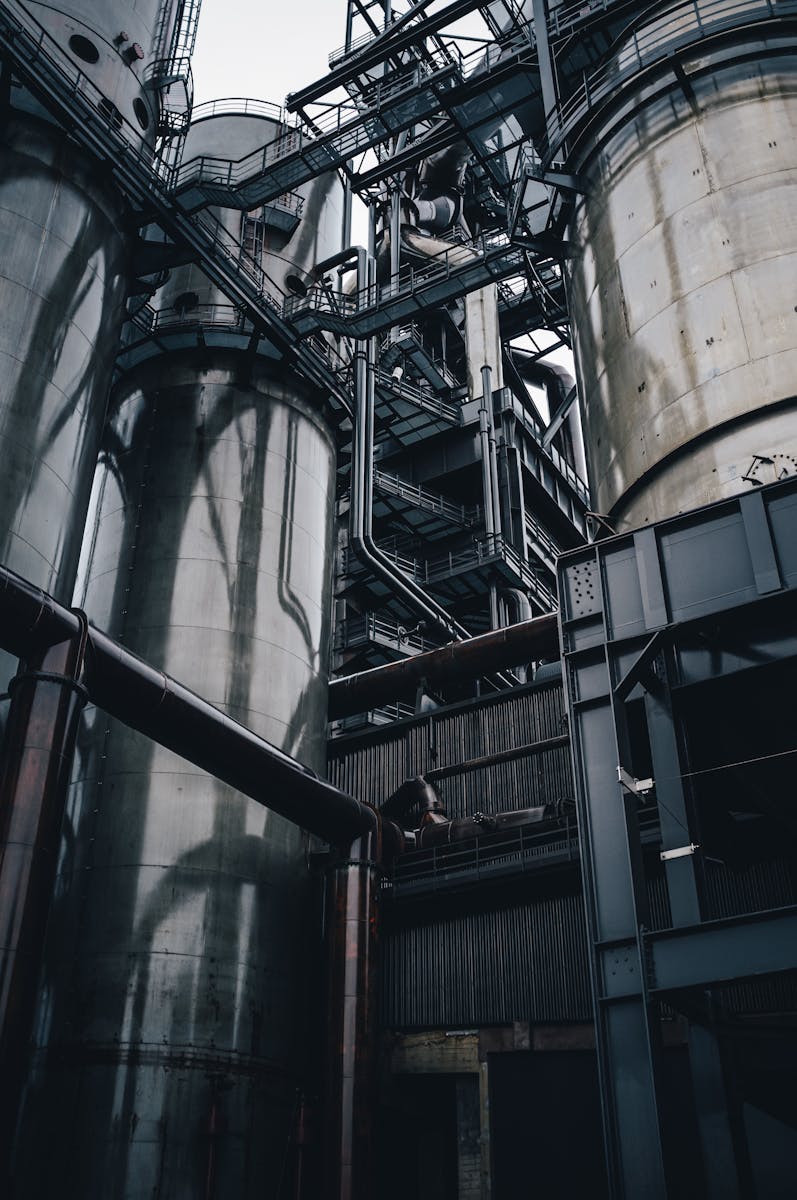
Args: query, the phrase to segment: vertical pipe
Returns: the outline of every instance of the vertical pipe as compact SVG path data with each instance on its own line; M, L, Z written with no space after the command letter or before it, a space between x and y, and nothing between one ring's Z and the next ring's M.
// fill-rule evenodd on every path
M487 409L488 459L489 482L493 514L493 532L497 538L502 535L502 527L498 478L496 449L493 424L492 385L492 372L490 366L485 364L481 369L483 397L483 405Z
M395 186L391 194L390 245L390 262L391 284L394 292L398 290L400 263L401 215L401 192L399 187Z
M489 441L488 414L484 402L479 409L479 430L482 466L484 516L485 530L487 536L490 540L494 534L493 503L489 459Z
M0 775L0 1080L0 1179L7 1183L2 1194L10 1194L9 1163L27 1064L27 1054L63 816L80 715L87 695L80 682L88 623L81 617L75 634L25 661L12 682L7 744Z
M324 1155L324 1200L370 1200L373 1194L371 1175L372 1166L370 1145L375 1087L379 861L381 854L381 831L375 820L374 829L356 840L330 869L327 882L328 1037L325 1088Z

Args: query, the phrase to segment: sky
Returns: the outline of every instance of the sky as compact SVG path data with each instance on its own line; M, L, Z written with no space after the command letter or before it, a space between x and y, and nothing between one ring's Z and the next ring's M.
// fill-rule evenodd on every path
M195 103L226 97L249 97L282 104L288 92L295 91L321 77L328 69L328 54L343 45L345 33L346 0L202 0L196 46L192 65L195 88Z

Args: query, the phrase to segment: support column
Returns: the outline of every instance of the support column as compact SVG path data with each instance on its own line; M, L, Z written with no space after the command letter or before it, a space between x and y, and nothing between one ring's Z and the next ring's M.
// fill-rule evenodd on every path
M327 1052L323 1122L323 1200L369 1200L373 1193L371 1146L375 1099L377 1014L378 897L382 832L375 824L374 830L355 841L349 851L329 871L327 890L327 945L328 949Z
M12 684L7 738L0 773L0 1081L0 1180L7 1180L21 1093L26 1071L32 1018L35 1008L41 959L57 861L60 834L80 716L87 695L80 681L86 643L87 623L81 613L76 636L65 640L22 662Z
M670 688L674 670L672 649L667 647L661 654L643 682L645 693L644 701L661 831L661 845L673 927L694 926L702 920L696 855L701 851L672 858L667 853L693 844L692 826L683 779L677 732ZM744 1193L745 1151L740 1127L733 1129L724 1077L721 1049L713 1029L690 1022L689 1055L709 1200L738 1200Z

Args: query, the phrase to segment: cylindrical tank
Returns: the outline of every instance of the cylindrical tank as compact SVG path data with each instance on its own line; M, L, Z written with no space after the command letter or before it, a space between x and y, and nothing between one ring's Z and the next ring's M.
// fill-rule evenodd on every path
M296 827L93 710L88 721L67 821L38 1014L36 1064L17 1154L26 1194L57 1194L88 1200L156 1195L164 1199L278 1196L287 1184L292 1124L303 1083L307 1030L303 1017L315 943L305 927L309 900L306 838ZM323 771L331 600L335 450L323 400L263 344L254 352L251 334L197 269L176 270L160 302L168 316L161 334L176 338L174 350L142 360L114 390L95 494L96 509L83 601L91 619L134 650L314 769ZM340 248L321 233L341 229L341 188L326 178L306 187L305 208L316 214L312 228L268 229L274 248L306 265ZM278 122L226 115L200 122L203 148L237 157L253 139L268 140L280 130ZM261 215L217 211L228 229L248 236ZM276 274L263 225L255 231L263 268ZM34 1148L45 1135L49 1151L35 1162ZM170 306L185 293L197 294L197 303ZM269 804L269 779L263 779L263 803Z
M0 473L0 561L65 602L71 599L101 429L123 313L128 268L123 201L104 172L75 145L24 87L12 87L0 137L0 245L3 265L0 280L0 441L5 469ZM45 31L45 49L62 54L69 69L80 68L98 105L98 120L113 121L135 143L154 139L157 111L155 94L144 88L143 77L158 30L172 23L179 0L143 0L134 7L116 0L101 5L85 0L55 6L35 3L26 6ZM0 693L17 665L9 656L0 653Z
M698 32L712 33L711 17L727 19L727 6L686 4L640 28L595 78L626 87L622 105L608 110L571 165L586 179L586 194L578 201L569 236L577 253L568 266L568 289L595 507L621 528L645 524L749 488L751 474L760 483L797 469L797 322L793 284L797 267L797 175L793 146L797 109L794 39L771 25L737 31L733 42L697 44ZM683 82L633 74L634 63L695 39L683 62ZM743 5L736 5L730 19L741 20Z

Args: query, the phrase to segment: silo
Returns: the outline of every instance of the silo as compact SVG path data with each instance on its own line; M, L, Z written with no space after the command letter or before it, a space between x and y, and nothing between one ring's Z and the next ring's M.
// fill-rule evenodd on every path
M793 282L797 268L797 173L793 154L797 101L794 34L786 21L776 19L776 6L751 2L731 5L699 0L670 6L662 16L640 15L565 109L565 117L583 116L569 162L585 180L570 231L575 255L568 268L569 297L596 508L622 529L646 523L743 491L797 470L797 320Z
M128 272L124 203L108 175L79 149L25 88L12 86L0 136L0 425L4 467L0 475L0 561L65 602L71 599L93 472L123 312ZM143 85L158 28L178 7L178 0L147 0L134 6L114 0L101 4L78 0L60 5L27 5L36 23L30 28L68 73L82 72L85 93L96 100L98 121L109 123L138 147L154 136L157 100ZM16 666L4 654L0 658L0 692Z
M18 1160L40 1191L80 1197L258 1197L283 1195L291 1171L291 1130L304 1078L306 980L315 947L305 925L309 899L306 838L296 827L91 709L68 814L43 979L36 1064ZM324 763L327 667L331 601L335 448L324 402L237 313L196 268L183 268L158 297L153 342L142 342L126 361L134 363L113 393L95 490L96 506L83 602L93 621L276 745L320 771ZM343 191L334 176L308 184L302 197L276 205L277 213L213 210L230 237L245 241L272 277L288 262L306 269L339 248ZM201 153L237 158L283 134L274 111L234 102L209 109L188 135L185 160ZM50 1153L37 1163L32 1147L46 1129Z

